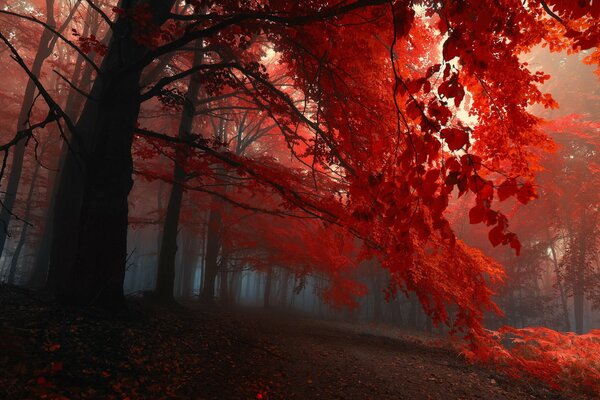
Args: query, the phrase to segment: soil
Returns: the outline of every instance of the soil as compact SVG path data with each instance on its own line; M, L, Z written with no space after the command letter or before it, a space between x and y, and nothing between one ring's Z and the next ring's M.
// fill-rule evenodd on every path
M574 399L576 395L553 392L539 383L511 379L491 369L470 365L450 345L439 338L389 327L316 320L289 313L276 313L259 310L228 310L216 308L202 308L191 302L163 307L140 300L131 300L127 312L118 316L96 309L69 309L27 291L10 287L0 288L0 399L269 399Z

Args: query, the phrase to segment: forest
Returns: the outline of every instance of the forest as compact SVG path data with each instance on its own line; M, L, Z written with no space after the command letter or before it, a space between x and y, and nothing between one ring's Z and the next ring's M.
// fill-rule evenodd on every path
M13 399L532 399L599 399L600 395L600 1L589 0L0 0L0 370L0 398Z

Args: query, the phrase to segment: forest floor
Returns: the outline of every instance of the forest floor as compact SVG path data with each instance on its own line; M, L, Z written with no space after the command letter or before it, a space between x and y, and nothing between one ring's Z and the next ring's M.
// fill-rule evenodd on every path
M578 397L551 391L539 384L516 381L492 370L468 364L448 345L433 337L380 326L321 321L290 314L276 314L255 310L204 309L192 303L164 308L141 301L130 301L128 313L118 317L95 309L70 309L45 300L30 292L5 286L0 288L0 399L216 399L426 399L573 399Z

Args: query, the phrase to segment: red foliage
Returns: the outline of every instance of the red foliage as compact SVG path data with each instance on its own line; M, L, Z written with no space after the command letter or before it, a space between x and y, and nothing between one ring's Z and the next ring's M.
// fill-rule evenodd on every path
M490 332L486 335L479 338L470 349L464 351L466 355L470 359L494 364L515 378L523 378L525 373L530 376L538 379L557 389L579 391L584 390L593 395L600 395L600 334L600 330L594 330L584 335L579 335L572 333L563 333L542 327L535 327L519 329L510 327L504 327L496 332Z
M93 51L102 56L106 54L108 47L104 44L99 41L93 33L88 37L81 36L77 31L77 30L73 28L72 33L73 36L77 37L77 41L82 51L87 54Z

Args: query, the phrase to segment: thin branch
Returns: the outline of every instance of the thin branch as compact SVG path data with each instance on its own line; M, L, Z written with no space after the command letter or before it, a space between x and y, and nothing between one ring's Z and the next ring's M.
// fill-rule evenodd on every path
M176 51L185 45L196 40L214 36L225 28L248 21L261 21L279 24L285 26L295 26L307 24L312 22L323 21L344 15L351 11L362 8L381 5L389 0L358 0L352 3L327 9L310 14L295 16L285 16L271 12L252 12L242 13L231 16L225 16L225 19L209 27L199 30L189 31L183 36L150 52L137 63L131 66L132 70L142 68L150 63L156 58L169 52ZM201 20L217 18L223 18L223 15L213 14L201 14L195 20Z
M12 54L11 56L21 67L27 74L31 80L35 85L47 104L50 110L48 118L52 118L52 121L59 123L61 118L64 120L72 134L76 136L77 132L76 127L70 118L54 100L39 80L39 78L33 74L16 49L4 35L0 31L0 40L2 40L10 50ZM60 126L60 124L58 124L62 134L64 135ZM52 122L49 119L48 122Z
M76 86L67 78L59 72L58 71L53 69L53 72L56 74L63 80L74 90L86 98L96 101L98 100L96 99L92 98L90 94L84 91Z
M201 64L193 67L189 69L174 75L162 78L146 92L140 95L140 102L146 101L162 93L162 88L169 84L184 78L194 73L202 70L221 69L226 69L235 67L233 63L220 63L218 64Z
M562 18L560 17L551 10L548 5L544 0L540 0L540 2L546 13L556 20L561 24L566 27L566 26Z

